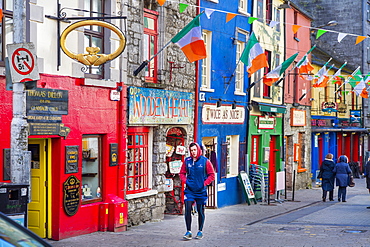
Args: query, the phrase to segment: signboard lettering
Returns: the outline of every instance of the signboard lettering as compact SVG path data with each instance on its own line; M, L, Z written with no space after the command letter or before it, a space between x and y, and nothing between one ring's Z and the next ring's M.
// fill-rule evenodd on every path
M118 144L116 143L111 143L110 146L110 166L114 166L118 165Z
M78 171L78 164L79 154L78 149L79 151L79 146L65 146L65 152L66 158L65 156L66 161L65 168L65 172L66 174L71 173L77 173Z
M245 111L244 107L238 106L236 106L236 109L232 109L232 106L223 105L219 107L216 106L216 104L204 104L202 110L202 122L205 124L241 124L244 122L245 116Z

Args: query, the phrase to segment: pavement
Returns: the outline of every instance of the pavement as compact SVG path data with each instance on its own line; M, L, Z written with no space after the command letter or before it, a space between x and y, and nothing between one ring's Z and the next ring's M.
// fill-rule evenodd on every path
M186 230L183 215L165 215L164 220L157 222L149 222L142 225L130 227L124 232L97 232L57 241L47 240L55 247L124 246L246 246L344 246L370 246L370 209L366 209L370 204L370 194L366 188L365 179L355 179L356 187L347 188L347 202L337 202L337 187L334 193L335 201L321 202L322 189L314 185L312 189L297 190L294 194L294 202L292 193L288 191L287 198L283 196L280 201L271 201L270 204L264 203L250 204L240 204L217 209L206 209L206 219L203 232L205 237L201 240L194 239L187 241L181 239ZM193 220L193 235L196 236L197 219L194 215Z

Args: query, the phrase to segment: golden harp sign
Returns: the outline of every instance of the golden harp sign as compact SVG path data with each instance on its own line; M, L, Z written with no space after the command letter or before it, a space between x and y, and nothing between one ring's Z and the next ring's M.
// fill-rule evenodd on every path
M106 62L114 59L118 56L124 51L126 44L126 39L122 32L119 28L114 25L110 23L96 20L87 20L83 21L77 22L67 27L63 32L60 38L60 44L62 49L65 54L71 58L76 60L85 65L90 66L98 66ZM68 34L72 31L83 26L99 26L107 28L116 33L120 41L119 46L116 51L110 54L98 54L101 48L97 47L86 47L87 54L75 54L70 51L66 46L66 39Z

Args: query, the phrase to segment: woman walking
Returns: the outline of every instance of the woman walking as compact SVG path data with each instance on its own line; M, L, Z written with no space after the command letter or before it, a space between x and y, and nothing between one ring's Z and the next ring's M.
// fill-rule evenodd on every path
M330 201L334 201L333 197L334 191L334 184L335 174L333 171L335 167L335 164L333 160L333 154L329 153L328 153L325 158L325 159L322 163L320 169L320 176L322 179L322 188L323 192L322 197L323 202L326 202L327 192L329 192L329 199Z
M349 166L347 156L343 155L341 157L340 155L338 162L335 167L333 171L336 175L336 186L339 186L338 193L338 201L346 202L346 189L349 184L350 176L352 172Z

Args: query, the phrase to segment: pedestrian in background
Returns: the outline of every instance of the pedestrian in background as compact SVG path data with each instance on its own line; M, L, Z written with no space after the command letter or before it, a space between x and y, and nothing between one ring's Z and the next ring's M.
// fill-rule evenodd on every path
M320 169L319 178L323 179L322 180L322 192L323 190L322 199L325 203L327 195L327 192L329 192L329 199L330 201L334 201L333 197L334 191L334 186L335 174L333 171L335 167L335 164L333 160L333 154L329 153L325 156L325 160L322 163Z
M368 160L365 165L363 174L366 179L366 186L370 194L370 158L369 156ZM370 209L370 206L366 207L369 209Z
M199 144L193 142L189 146L190 157L186 158L183 163L179 175L181 180L186 186L184 191L185 211L185 220L187 231L183 237L186 241L192 239L191 225L192 221L192 215L191 213L193 204L195 201L198 214L198 232L195 238L198 239L203 239L203 229L205 218L205 207L208 196L207 195L207 187L215 178L215 174L212 163L208 159L202 155L203 152Z
M343 155L339 157L338 162L335 167L333 171L335 173L336 179L336 186L338 186L338 201L346 202L346 189L348 185L349 187L350 176L352 172L349 166L347 156Z

